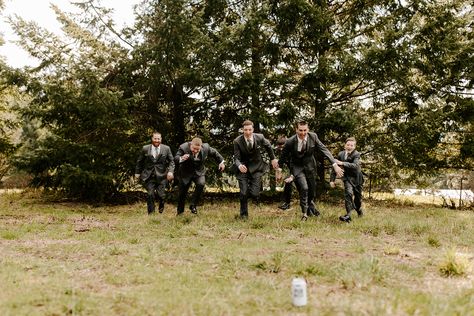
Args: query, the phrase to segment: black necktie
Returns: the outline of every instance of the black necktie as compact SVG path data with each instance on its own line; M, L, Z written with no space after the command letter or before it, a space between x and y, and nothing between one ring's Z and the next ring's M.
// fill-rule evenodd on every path
M301 153L305 152L306 148L306 140L302 140Z
M252 143L250 139L247 139L247 147L250 152L252 149Z

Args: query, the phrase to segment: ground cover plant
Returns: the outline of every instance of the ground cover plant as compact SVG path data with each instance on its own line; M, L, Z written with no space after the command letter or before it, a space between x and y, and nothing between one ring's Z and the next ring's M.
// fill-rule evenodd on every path
M251 207L249 221L236 220L238 201L206 201L196 217L188 212L177 219L174 205L167 204L164 213L147 217L145 202L120 206L96 206L67 202L50 202L31 192L0 195L0 315L305 315L474 315L474 211L459 211L418 204L400 204L372 200L366 202L366 217L354 219L349 225L337 220L344 206L327 203L318 203L322 216L301 223L296 201L290 211L278 211L276 202ZM304 277L308 285L308 306L292 307L290 291L292 277Z

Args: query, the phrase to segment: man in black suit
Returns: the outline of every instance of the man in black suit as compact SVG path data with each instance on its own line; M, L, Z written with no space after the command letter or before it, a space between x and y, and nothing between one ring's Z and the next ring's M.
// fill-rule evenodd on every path
M179 165L178 172L179 186L179 191L177 211L177 215L183 214L184 210L186 196L192 182L194 182L195 186L194 193L191 200L190 209L193 214L197 214L197 206L205 186L205 175L206 169L204 165L208 157L214 158L219 165L218 167L221 172L225 169L224 159L217 150L205 143L204 144L200 138L194 138L192 141L181 144L175 156L175 163Z
M342 178L344 185L344 195L346 214L338 218L342 221L347 222L351 221L350 213L354 210L356 211L359 217L364 215L361 207L362 203L362 191L364 179L361 171L360 160L360 154L356 149L356 142L355 138L351 137L346 140L346 142L343 151L339 152L336 163L344 169L344 174ZM336 174L332 171L330 179L330 184L334 189L335 185Z
M247 120L243 122L243 134L237 137L234 141L234 165L236 169L240 192L239 196L240 202L240 218L244 219L248 218L248 198L251 197L257 204L261 187L261 179L265 171L267 166L262 157L262 151L265 150L270 158L273 169L278 168L278 161L275 157L271 144L262 134L254 133L253 121Z
M135 171L135 177L140 179L147 191L147 210L149 215L155 212L155 198L157 195L159 202L159 212L162 213L165 205L164 201L165 195L165 191L168 181L173 180L174 165L173 156L169 147L161 143L162 140L161 133L157 132L153 132L150 144L143 146L143 147L137 160Z
M296 134L289 138L286 142L284 147L278 164L282 166L286 163L290 170L290 174L289 180L294 181L299 192L300 198L300 204L303 215L301 220L307 220L308 216L317 216L321 213L316 209L314 202L316 183L316 170L317 166L315 154L318 150L326 156L330 160L337 175L342 176L344 171L337 165L336 161L330 152L322 142L318 139L317 134L309 131L307 122L301 121L297 123Z

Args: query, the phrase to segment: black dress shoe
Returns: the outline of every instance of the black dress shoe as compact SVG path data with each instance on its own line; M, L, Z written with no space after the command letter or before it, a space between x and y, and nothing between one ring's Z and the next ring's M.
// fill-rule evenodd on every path
M308 217L309 216L305 213L303 213L301 220L302 221L307 221Z
M313 208L308 208L308 215L311 216L316 216L316 217L320 215L320 213L317 209Z
M286 202L284 202L278 206L279 209L284 210L288 210L290 208L290 204Z
M235 218L237 220L244 220L244 221L248 220L248 215L246 214L238 214L240 215L236 215Z
M159 213L163 213L165 205L164 201L160 201L159 206L159 210L158 208Z
M191 205L189 208L192 214L197 214L197 207L195 205Z
M351 220L351 218L349 214L345 214L347 215L340 216L339 219L341 221L349 223Z
M364 213L364 212L362 208L358 209L360 210L356 210L356 211L358 215L358 217L363 217Z

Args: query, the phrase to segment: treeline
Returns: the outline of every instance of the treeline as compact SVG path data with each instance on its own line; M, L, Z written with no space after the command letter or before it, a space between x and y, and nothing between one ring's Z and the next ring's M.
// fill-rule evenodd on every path
M165 143L176 149L179 144L198 135L222 153L229 163L232 159L232 141L238 134L243 119L250 119L256 123L256 129L270 139L294 133L294 121L305 118L323 142L336 152L347 136L356 136L367 170L381 181L398 178L402 173L409 182L450 169L472 169L474 148L473 131L474 112L472 79L474 75L473 11L471 1L403 1L213 0L167 0L143 1L135 7L135 25L120 29L112 22L110 10L92 0L75 3L82 11L77 15L63 12L53 5L57 20L62 24L62 35L52 34L40 26L16 17L10 20L23 48L40 61L39 66L16 69L0 64L1 77L0 108L3 113L16 112L16 122L8 115L3 115L0 124L0 147L3 161L31 174L35 185L62 190L69 195L85 199L102 200L122 190L130 178L139 148L148 141L152 130L161 131ZM22 128L21 141L11 142L11 128L15 123ZM324 168L320 168L320 177L324 177Z

